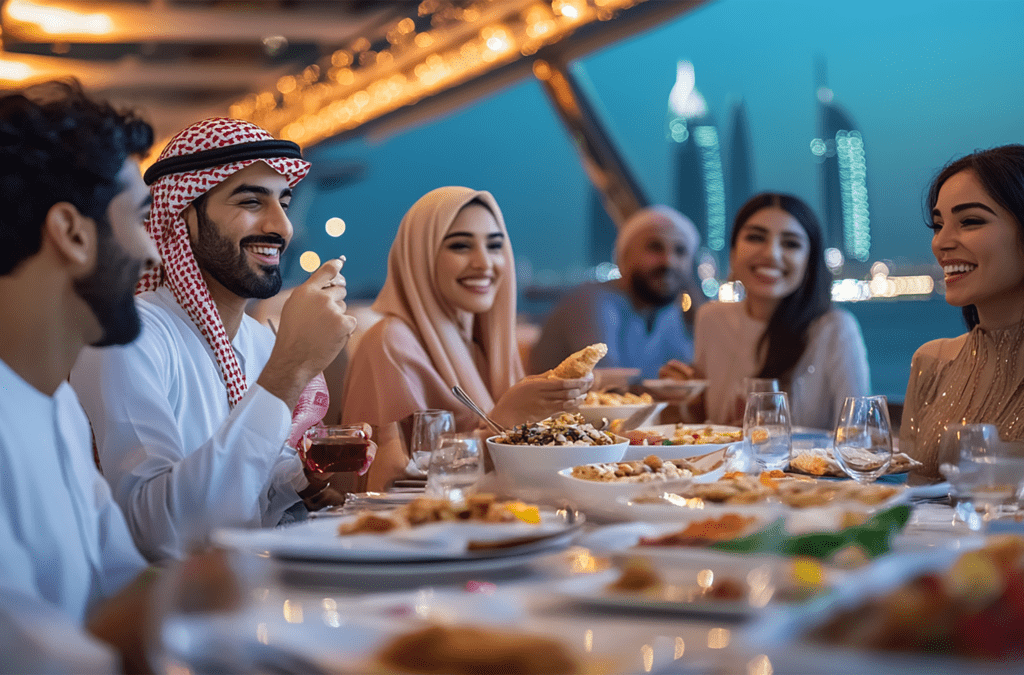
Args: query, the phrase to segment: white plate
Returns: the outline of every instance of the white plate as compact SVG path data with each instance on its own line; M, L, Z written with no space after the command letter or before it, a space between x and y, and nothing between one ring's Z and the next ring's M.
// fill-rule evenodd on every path
M706 380L689 380L659 379L646 379L642 381L643 387L656 397L679 402L686 402L705 390L708 384Z
M877 505L869 505L858 502L842 502L815 507L801 508L790 507L775 500L752 504L720 504L707 502L690 504L681 499L677 504L635 502L636 494L616 497L618 509L615 513L620 518L650 522L688 523L697 520L721 516L727 513L758 517L760 521L766 524L780 517L786 518L787 530L793 534L839 529L847 512L875 513L908 501L909 497L906 490L901 490L891 498Z
M654 403L645 403L621 405L580 405L579 411L587 422L599 428L602 423L602 418L607 419L610 423L615 420L626 419L641 409L652 406L650 414L636 426L640 427L652 423L667 406L668 402L656 402Z
M737 640L743 648L763 652L769 656L775 672L822 672L822 663L829 663L828 672L844 675L858 675L862 673L910 673L918 675L960 675L970 673L990 675L1021 672L1020 662L999 663L937 655L873 651L844 646L813 642L804 637L809 631L827 621L838 612L859 607L869 598L887 593L919 574L948 567L960 553L952 550L935 550L885 556L853 574L825 601L767 612L741 632Z
M648 559L650 565L663 582L663 586L643 592L626 592L609 590L608 585L620 576L620 569L612 569L598 575L570 579L560 584L559 591L565 598L581 604L605 608L671 612L737 619L745 618L762 611L770 602L774 587L773 582L783 568L779 560L762 556L732 556L702 550L700 556L681 557L673 560ZM718 580L727 579L741 584L745 598L733 600L708 598L702 595L698 579L706 581L709 577Z
M723 444L654 445L631 445L627 447L623 460L628 461L644 458L649 455L654 454L664 459L685 458L700 456L735 445L735 442ZM642 427L637 431L646 431L660 434L667 439L672 439L676 428L680 427L690 429L703 429L709 427L716 432L728 432L743 431L737 427L721 425L705 425L685 424L679 425L665 424Z
M633 516L624 511L619 503L620 498L630 498L671 485L679 486L697 482L713 482L722 477L726 469L725 464L712 471L688 478L642 482L607 482L587 480L572 476L573 466L558 471L559 485L574 506L591 515L614 519ZM677 459L681 457L670 452L663 452L663 459ZM654 449L659 446L633 446ZM662 446L670 450L679 446ZM644 457L654 453L648 451Z
M464 576L513 571L525 567L546 556L564 550L571 544L574 532L519 548L515 553L499 556L413 562L388 562L368 564L364 562L343 562L311 560L279 559L276 563L280 571L298 577L312 576L321 577L329 583L336 581L354 583L384 580L391 584L401 581L415 580L421 583L434 583L447 584Z
M533 550L557 537L568 541L584 519L579 515L563 511L541 510L541 523L536 525L520 522L494 524L469 521L436 523L380 534L337 535L339 525L357 517L319 519L288 527L272 529L222 529L214 532L214 542L227 547L267 554L280 558L358 563L395 562L415 562L445 560L467 560L514 555L525 550ZM467 551L468 542L495 542L540 536L516 546L475 551Z

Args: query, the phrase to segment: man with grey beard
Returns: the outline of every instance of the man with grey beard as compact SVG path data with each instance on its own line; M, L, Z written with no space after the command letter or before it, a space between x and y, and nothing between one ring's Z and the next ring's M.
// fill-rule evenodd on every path
M693 256L699 244L699 236L692 222L677 211L664 205L639 210L620 229L615 248L615 257L621 277L607 282L585 284L564 298L548 317L539 340L530 353L530 371L537 373L554 367L565 357L589 344L603 342L608 345L608 354L599 365L603 368L638 368L643 378L657 378L660 366L673 359L688 362L693 356L693 346L680 301L683 292L692 279Z

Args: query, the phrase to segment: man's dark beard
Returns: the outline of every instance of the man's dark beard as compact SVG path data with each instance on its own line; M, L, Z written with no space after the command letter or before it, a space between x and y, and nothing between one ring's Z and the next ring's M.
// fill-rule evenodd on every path
M631 290L640 301L646 304L661 307L673 303L682 291L684 283L683 276L671 268L664 267L653 270L647 274L633 273L630 277L629 282ZM662 275L669 277L666 292L654 287L648 282L648 277Z
M199 268L208 273L230 292L242 298L266 299L274 296L280 291L282 280L279 265L261 266L262 274L255 273L249 265L244 246L255 244L279 245L283 254L286 242L283 237L275 234L245 236L237 245L220 235L217 225L208 217L204 201L198 199L195 208L198 224L198 241L192 243L192 250Z
M111 225L104 219L97 219L97 259L93 271L85 277L74 281L74 290L89 306L103 329L103 336L91 346L98 347L129 344L138 336L141 330L141 324L134 300L134 292L143 264L129 255L115 239Z

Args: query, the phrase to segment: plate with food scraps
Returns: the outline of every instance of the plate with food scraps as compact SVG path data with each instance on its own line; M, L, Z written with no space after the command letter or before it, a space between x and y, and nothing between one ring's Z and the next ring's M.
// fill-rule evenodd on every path
M849 481L832 481L788 476L780 472L766 472L757 476L733 473L711 483L694 483L632 497L620 497L616 500L634 518L642 520L671 521L680 518L682 513L720 513L732 509L754 513L760 510L777 513L781 510L794 532L814 526L817 520L842 521L846 513L873 513L907 500L905 487L885 484L863 485Z
M214 542L224 546L266 554L280 558L345 562L405 562L470 559L511 555L560 542L567 545L584 520L581 514L567 509L548 509L516 502L500 502L487 495L470 498L469 505L454 506L445 501L423 498L389 511L368 511L340 518L311 520L300 524L272 529L222 529L214 532Z
M719 618L743 619L762 611L771 604L807 600L825 589L820 584L802 583L791 575L787 561L763 556L736 556L703 552L700 558L660 560L640 555L633 555L617 558L615 568L596 575L569 579L560 585L559 592L567 599L584 605L621 610L671 612L712 616Z

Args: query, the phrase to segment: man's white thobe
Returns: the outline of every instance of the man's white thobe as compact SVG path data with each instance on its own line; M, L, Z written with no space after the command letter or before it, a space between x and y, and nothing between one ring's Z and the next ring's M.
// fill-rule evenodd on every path
M248 385L248 391L234 410L229 407L225 384L213 352L202 334L166 287L136 297L143 328L139 338L127 346L83 350L70 378L91 421L103 472L126 516L135 542L150 560L184 557L190 547L203 544L213 528L226 526L257 527L278 525L286 511L300 502L297 492L308 485L295 452L286 446L292 415L284 402L256 384L274 346L274 333L246 315L232 343Z
M119 659L109 647L91 638L83 629L84 619L95 603L116 593L147 566L135 547L122 514L93 461L88 422L73 390L65 383L50 397L36 390L0 360L0 672L107 672L119 669Z

